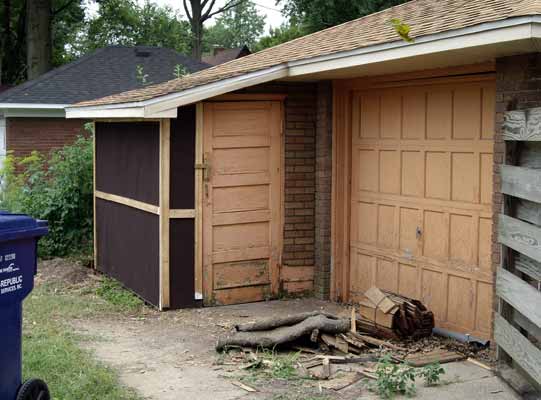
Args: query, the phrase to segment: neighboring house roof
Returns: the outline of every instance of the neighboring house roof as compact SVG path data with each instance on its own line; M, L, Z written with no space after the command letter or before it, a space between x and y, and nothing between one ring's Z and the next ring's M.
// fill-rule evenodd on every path
M136 66L141 65L149 83L160 83L174 78L174 69L177 64L183 65L189 72L196 72L210 66L197 61L168 48L141 46L130 47L124 46L111 46L102 48L75 61L52 70L35 79L0 93L0 109L5 103L36 105L65 105L131 90L143 86L136 78Z
M240 80L244 80L244 86L248 86L248 79L259 74L268 73L267 80L283 78L290 76L286 70L290 66L300 65L304 62L323 59L330 62L339 57L366 49L368 58L370 49L404 48L408 45L412 48L421 48L425 37L437 37L442 40L450 36L452 31L465 31L464 35L468 35L477 30L491 33L490 23L501 22L513 18L541 14L541 0L413 0L407 3L296 39L291 41L203 71L164 83L77 104L76 107L88 107L121 105L127 103L139 107L155 100L168 101L176 94L191 95L190 100L207 98L211 90L205 91L213 85L235 81L228 89L235 90L241 87ZM411 26L410 36L417 39L416 43L409 45L401 41L397 33L390 22L394 17ZM505 37L494 35L489 40L498 41L506 41ZM196 97L190 94L197 90L203 94ZM461 39L462 46L473 46ZM432 48L426 51L437 52L438 48Z
M214 66L218 65L237 59L244 57L251 54L251 52L246 45L238 48L226 49L222 48L214 49L214 54L211 56L203 56L203 62Z

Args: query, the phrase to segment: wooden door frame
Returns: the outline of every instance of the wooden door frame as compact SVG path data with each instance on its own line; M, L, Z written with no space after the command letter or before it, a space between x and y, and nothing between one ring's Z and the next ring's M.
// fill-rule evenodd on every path
M212 280L207 277L205 279L203 243L206 231L203 214L204 183L203 179L204 161L204 123L205 119L204 110L204 103L217 102L250 102L263 101L278 102L280 106L280 138L279 143L280 165L279 183L280 193L278 225L278 234L276 247L279 253L276 257L278 264L276 269L276 276L271 276L271 289L274 294L278 294L280 277L282 266L283 241L285 217L285 198L284 194L285 170L285 120L284 115L285 109L284 104L287 94L227 94L209 99L196 104L196 130L195 153L195 234L194 291L195 300L202 301L204 305L210 305L209 301L212 297L212 287L204 283Z

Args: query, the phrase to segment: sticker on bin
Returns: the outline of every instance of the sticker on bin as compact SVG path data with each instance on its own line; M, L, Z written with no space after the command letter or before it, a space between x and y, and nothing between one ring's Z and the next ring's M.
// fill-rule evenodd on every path
M18 290L22 290L23 288L23 275L13 277L2 280L0 280L0 294L10 293Z

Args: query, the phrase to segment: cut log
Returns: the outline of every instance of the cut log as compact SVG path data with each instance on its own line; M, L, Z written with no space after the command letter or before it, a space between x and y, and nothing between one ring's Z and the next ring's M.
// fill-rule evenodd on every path
M319 331L318 329L314 329L311 334L310 338L311 342L316 343L318 342L319 335Z
M219 352L230 346L242 346L270 348L293 341L305 335L309 335L316 329L323 333L335 334L349 331L350 327L350 319L331 319L324 315L314 315L309 317L294 325L290 326L281 326L269 331L241 331L220 339L215 347Z
M330 319L336 319L332 315L320 312L321 311L315 311L313 312L309 312L290 315L283 317L275 317L243 324L236 325L235 328L238 331L261 331L270 330L279 327L295 325L296 324L307 319L307 318L319 315L323 315Z

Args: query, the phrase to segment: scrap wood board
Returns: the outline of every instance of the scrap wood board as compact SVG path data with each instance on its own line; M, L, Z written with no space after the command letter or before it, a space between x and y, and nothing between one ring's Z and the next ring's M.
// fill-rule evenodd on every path
M414 367L422 367L430 364L439 363L441 364L456 361L463 360L467 358L465 355L455 352L444 350L435 350L430 352L418 354L413 354L406 357L404 361Z

